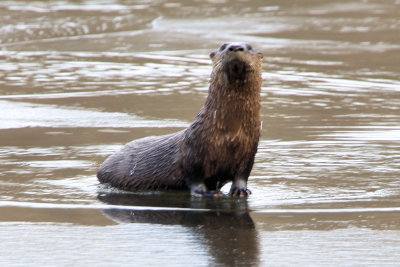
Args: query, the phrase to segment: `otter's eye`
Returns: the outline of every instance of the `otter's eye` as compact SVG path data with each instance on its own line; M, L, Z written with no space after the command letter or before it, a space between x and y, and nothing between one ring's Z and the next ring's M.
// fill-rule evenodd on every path
M228 44L227 43L223 44L220 48L220 51L222 51L226 48Z
M252 50L253 49L251 45L248 44L246 45L248 50Z

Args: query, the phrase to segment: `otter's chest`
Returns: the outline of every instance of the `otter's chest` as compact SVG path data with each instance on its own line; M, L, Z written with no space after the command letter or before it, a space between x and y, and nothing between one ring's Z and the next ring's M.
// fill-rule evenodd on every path
M216 132L213 136L208 139L207 152L207 158L221 167L228 168L233 168L239 162L249 157L253 150L254 144L258 142L258 136L250 135L246 132L239 126L236 131L226 131Z
M216 134L217 144L216 148L220 151L221 154L235 155L237 154L239 155L245 153L248 147L250 147L253 142L252 137L243 132L240 127L239 130L235 132L228 132L217 135Z
M239 131L235 133L229 132L214 134L213 136L209 136L204 147L202 162L203 162L204 174L207 177L213 177L222 173L232 175L237 172L237 168L241 169L241 165L245 164L254 157L255 152L253 148L257 144L258 138L257 140Z

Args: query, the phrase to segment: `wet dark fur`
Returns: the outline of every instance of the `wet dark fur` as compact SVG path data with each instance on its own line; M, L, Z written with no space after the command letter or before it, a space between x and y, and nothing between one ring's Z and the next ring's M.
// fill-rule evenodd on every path
M260 99L261 77L261 62L262 54L254 50L248 44L224 44L221 48L210 55L213 62L213 68L209 90L209 94L203 107L192 124L185 130L173 134L156 137L148 137L130 142L118 152L108 158L101 166L97 174L99 181L120 188L130 190L147 190L190 189L193 194L202 194L209 190L219 190L227 181L232 181L231 195L247 195L247 180L253 165L260 134Z

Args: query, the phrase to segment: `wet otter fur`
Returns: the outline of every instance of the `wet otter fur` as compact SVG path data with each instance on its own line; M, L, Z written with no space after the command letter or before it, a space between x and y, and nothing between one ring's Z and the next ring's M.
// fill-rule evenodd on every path
M253 165L260 135L260 112L261 66L262 54L253 49L250 45L243 43L226 43L210 55L213 65L209 90L209 94L203 107L192 124L186 129L173 134L155 137L148 137L130 142L119 151L109 157L100 167L97 174L99 181L122 189L134 191L141 190L184 190L190 189L192 195L199 196L216 195L214 191L218 190L227 182L232 181L230 196L247 196L250 192L247 188L247 181Z

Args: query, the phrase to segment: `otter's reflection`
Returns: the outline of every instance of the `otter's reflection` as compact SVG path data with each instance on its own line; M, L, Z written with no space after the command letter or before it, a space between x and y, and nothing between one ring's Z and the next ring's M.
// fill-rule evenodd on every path
M259 250L257 236L253 221L248 212L248 206L247 199L230 198L206 199L196 199L187 194L175 193L149 194L119 193L102 193L98 195L99 200L108 204L115 205L122 205L146 207L150 207L151 210L108 209L103 211L106 216L117 222L147 223L169 225L181 225L189 228L197 238L199 238L204 247L211 255L215 261L215 263L229 266L242 265L257 265Z

